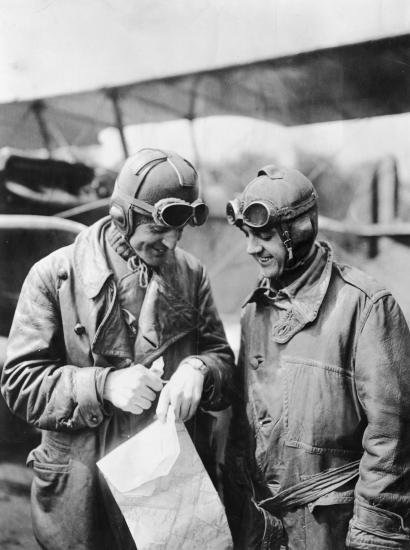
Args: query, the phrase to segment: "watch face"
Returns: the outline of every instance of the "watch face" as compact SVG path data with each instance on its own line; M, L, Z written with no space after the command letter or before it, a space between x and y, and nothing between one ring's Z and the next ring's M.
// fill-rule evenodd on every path
M194 368L199 371L204 375L208 372L208 368L207 367L200 359L194 358L189 361L189 362L193 368Z

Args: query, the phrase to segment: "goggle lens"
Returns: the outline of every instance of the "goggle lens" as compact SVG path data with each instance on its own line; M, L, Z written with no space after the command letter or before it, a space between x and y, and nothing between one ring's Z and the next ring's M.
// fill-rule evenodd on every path
M270 211L268 207L264 204L260 202L250 203L243 212L243 222L251 227L260 228L265 226L269 223L270 217Z
M171 227L177 228L182 227L188 223L191 218L193 214L193 207L188 204L182 204L174 203L163 207L160 212L160 217L165 224Z
M236 225L238 221L239 208L239 204L238 201L234 200L233 201L229 201L226 206L226 215L228 223L232 225Z
M193 225L198 226L200 226L204 224L208 218L209 210L206 204L204 203L200 203L193 206L193 215L192 219Z

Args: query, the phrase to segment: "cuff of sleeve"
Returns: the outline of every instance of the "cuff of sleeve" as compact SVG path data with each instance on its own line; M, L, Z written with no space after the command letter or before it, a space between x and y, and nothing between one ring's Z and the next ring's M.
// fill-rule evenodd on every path
M95 427L102 422L104 415L104 410L101 404L102 389L106 377L111 369L100 367L83 367L76 372L76 395L79 411L86 425L90 427Z
M354 508L354 514L350 523L346 543L349 548L363 549L388 550L396 549L403 550L410 550L410 530L404 524L404 520L399 514L374 506L370 505L362 499L357 499Z
M109 367L105 368L99 367L97 372L95 381L96 391L97 397L102 411L105 416L109 416L113 414L113 410L114 408L108 401L104 400L103 395L105 385L108 374L114 370L113 368Z
M207 358L203 356L195 356L203 362L207 369L207 372L205 377L201 401L201 406L206 409L207 408L215 408L217 405L216 400L215 402L216 396L221 396L221 382L220 378L219 369L214 365L212 361Z

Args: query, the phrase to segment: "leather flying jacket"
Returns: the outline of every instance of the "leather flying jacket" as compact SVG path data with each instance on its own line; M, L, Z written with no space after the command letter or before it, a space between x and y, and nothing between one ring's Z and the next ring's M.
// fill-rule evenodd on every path
M2 394L13 412L42 431L42 444L30 453L28 462L34 469L32 512L35 536L44 549L59 550L136 549L127 527L107 488L97 472L96 461L108 451L141 429L151 419L155 405L139 416L124 412L103 401L104 382L109 371L139 362L149 367L156 358L163 355L165 364L164 379L169 379L183 358L190 355L198 356L209 367L200 410L187 424L200 454L210 457L208 416L202 410L220 410L229 404L233 358L212 298L208 277L199 260L177 248L163 270L152 277L143 302L135 347L131 345L126 324L122 315L112 274L104 254L103 233L110 219L106 218L81 232L74 244L56 251L33 266L23 286L10 333L6 362L2 374Z
M290 548L320 550L345 548L374 549L410 549L409 513L410 505L410 333L400 308L390 292L359 270L333 261L332 251L326 243L318 243L314 263L295 283L273 295L263 285L254 291L247 302L242 319L242 336L227 462L229 469L226 497L227 512L238 548L279 548L286 538ZM247 508L253 519L243 515Z

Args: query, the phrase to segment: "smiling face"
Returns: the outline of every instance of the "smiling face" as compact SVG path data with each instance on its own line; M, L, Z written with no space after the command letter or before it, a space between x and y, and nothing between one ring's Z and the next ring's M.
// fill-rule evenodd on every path
M259 265L263 276L275 280L279 279L284 272L287 255L285 247L277 231L273 228L253 229L243 224L241 229L245 235L247 240L247 253L251 255Z
M158 267L166 261L170 252L174 250L182 234L182 229L172 229L158 225L154 223L144 223L137 226L133 234L129 239L129 243L141 259L148 265L154 267Z

